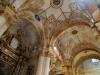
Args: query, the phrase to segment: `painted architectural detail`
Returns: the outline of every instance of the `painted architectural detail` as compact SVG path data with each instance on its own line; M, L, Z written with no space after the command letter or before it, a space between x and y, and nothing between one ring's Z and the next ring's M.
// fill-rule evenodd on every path
M59 8L63 5L63 1L65 0L51 0L50 3L53 8Z

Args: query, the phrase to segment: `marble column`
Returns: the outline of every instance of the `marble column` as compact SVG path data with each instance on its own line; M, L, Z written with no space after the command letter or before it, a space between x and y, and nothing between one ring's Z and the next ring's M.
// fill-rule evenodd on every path
M42 75L43 71L43 68L44 58L45 57L41 56L39 58L37 70L36 75Z
M38 67L37 70L36 75L49 75L49 71L50 61L50 57L49 56L41 55L40 55L38 63Z
M43 75L49 75L50 67L49 69L50 63L50 57L45 57L45 62L44 67L45 65L44 70L44 71Z

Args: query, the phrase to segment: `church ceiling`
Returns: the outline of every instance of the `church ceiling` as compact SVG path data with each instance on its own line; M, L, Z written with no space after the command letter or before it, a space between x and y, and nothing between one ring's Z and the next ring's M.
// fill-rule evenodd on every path
M94 18L93 17L92 13L98 8L97 6L97 2L94 0L75 0L20 0L14 0L16 1L12 1L12 8L13 6L16 12L16 16L23 17L27 17L31 20L33 20L34 26L35 24L38 30L40 26L43 31L44 29L44 33L43 37L45 35L44 41L46 41L46 45L50 43L51 46L53 39L55 41L53 42L54 44L56 39L57 43L59 40L59 44L61 44L62 50L64 47L65 52L67 52L66 49L67 46L68 50L73 50L70 48L74 48L77 45L86 41L88 43L92 42L96 42L95 38L97 34L97 32L95 32L91 29L87 28L90 26L93 27L93 19L92 21L90 20ZM33 42L35 42L37 38L36 35L37 33L34 31L29 31L31 30L31 26L28 30L27 28L29 27L25 26L27 27L23 29L28 32L25 33L30 33L30 34L26 34L21 37L25 37L24 40L25 42L23 43L27 42L28 45L32 44L36 44ZM94 34L93 36L91 32L94 32ZM36 25L39 24L42 23L41 25ZM80 23L80 25L77 24ZM71 57L69 56L68 56L69 58ZM27 24L26 21L25 23ZM33 38L34 35L34 40ZM29 35L29 37L27 36ZM91 41L89 40L93 40ZM85 24L82 24L83 23ZM87 25L89 26L86 26ZM35 34L32 34L33 33ZM31 41L28 41L29 40Z
M86 48L89 48L87 46L88 44L92 44L97 46L99 49L99 45L96 45L100 43L100 42L96 40L96 35L97 35L99 34L95 31L97 30L93 30L86 26L75 26L73 27L68 29L61 35L60 36L58 39L57 41L56 39L58 48L59 49L64 53L63 57L64 55L65 60L70 59L72 58L70 57L74 54L72 53L76 53L74 52L76 51L77 53L78 49L79 48L80 50L81 48L81 44L85 45ZM75 48L76 46L79 47L77 48ZM89 47L92 48L92 46ZM77 49L77 51L76 50L75 49Z
M40 41L42 40L43 44L43 45L45 48L44 43L45 43L47 48L50 46L57 47L58 51L60 54L65 63L69 64L72 59L77 53L86 48L93 48L97 50L100 48L99 46L100 44L100 36L97 31L96 28L91 28L94 27L94 21L93 14L95 11L99 6L99 2L95 0L14 0L16 1L12 1L11 7L13 7L16 15L15 14L16 19L17 17L15 25L14 24L10 30L10 31L12 34L16 34L20 40L20 42L23 46L28 47L33 46L40 45ZM17 20L21 18L24 18L28 20L21 20L21 22L17 22L19 21ZM15 32L19 31L18 34ZM40 36L43 38L41 39L40 40ZM58 67L58 66L59 65L55 66Z
M86 9L85 3L87 3L88 2L88 6L87 7L89 7L91 9L91 5L95 5L96 2L93 0L91 2L89 0L84 0L84 1L83 0L44 0L44 5L41 8L43 10L43 12L41 12L39 14L42 14L44 12L47 17L49 17L50 15L54 15L57 20L58 18L63 20L63 19L66 19L68 17L68 13L70 13L72 10L71 9L75 9L76 10L75 8L76 8L75 4L74 3L75 3L82 8L81 9ZM78 10L78 9L77 10ZM55 14L56 13L56 14Z

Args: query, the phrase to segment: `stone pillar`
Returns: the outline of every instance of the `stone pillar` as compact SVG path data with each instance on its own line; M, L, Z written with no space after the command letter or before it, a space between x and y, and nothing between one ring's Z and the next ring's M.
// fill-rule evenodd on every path
M40 55L39 59L38 64L36 75L49 75L49 72L50 68L49 70L50 63L50 59L49 55L42 54L44 55Z
M0 38L2 36L4 32L8 29L9 25L7 24L6 17L1 15L0 16Z
M43 70L42 72L43 68L44 58L45 57L41 56L39 58L37 70L36 75L42 75L42 74Z
M50 63L50 57L45 57L45 62L44 66L45 64L44 71L43 75L49 75L50 67L49 69Z

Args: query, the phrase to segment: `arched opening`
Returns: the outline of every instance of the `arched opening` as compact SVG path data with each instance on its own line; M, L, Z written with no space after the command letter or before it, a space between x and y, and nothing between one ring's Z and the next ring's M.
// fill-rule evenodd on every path
M82 62L78 67L76 71L77 73L77 75L99 75L100 73L100 59L96 58L91 58L89 59L88 59Z
M73 61L73 75L98 75L100 71L98 70L100 67L100 53L94 50L84 50L86 51L82 51L76 55Z

